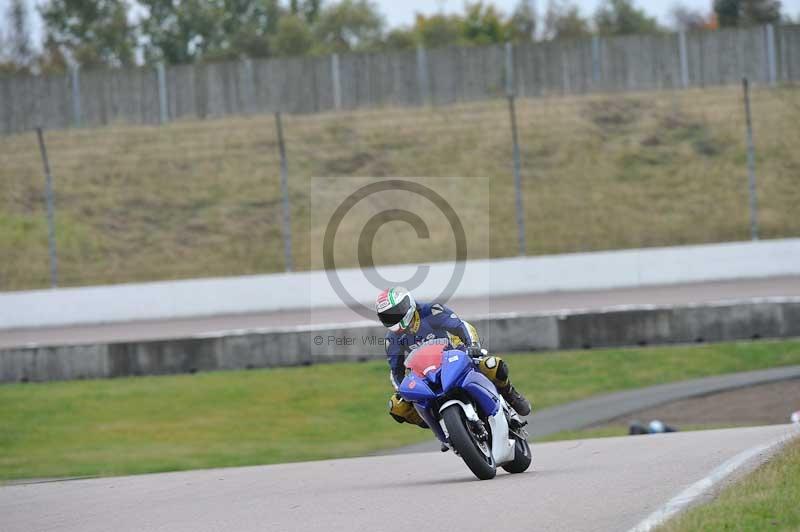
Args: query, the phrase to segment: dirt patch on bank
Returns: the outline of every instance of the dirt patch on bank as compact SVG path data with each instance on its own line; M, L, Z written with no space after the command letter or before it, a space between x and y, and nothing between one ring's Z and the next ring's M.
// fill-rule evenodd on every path
M800 410L800 379L796 379L723 392L691 399L677 401L657 407L646 409L595 426L627 425L633 420L639 420L645 423L657 419L679 428L683 425L761 425L789 423L791 413Z

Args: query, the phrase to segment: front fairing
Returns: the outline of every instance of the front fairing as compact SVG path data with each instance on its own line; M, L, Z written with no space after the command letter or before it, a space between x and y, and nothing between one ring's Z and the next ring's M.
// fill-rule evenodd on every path
M476 370L472 360L464 351L450 350L442 353L442 363L440 368L427 372L423 377L411 372L406 376L399 387L399 394L406 400L413 403L416 409L440 441L447 444L447 439L439 424L439 406L451 393L461 389L469 396L482 416L492 416L499 410L499 398L495 387L488 378Z
M464 351L454 350L444 351L442 358L442 366L440 370L441 374L440 378L443 393L448 393L460 385L464 378L474 367L472 360Z
M411 402L419 402L426 403L431 400L436 398L437 394L430 388L425 378L421 378L410 372L404 379L401 384L398 391L402 398Z

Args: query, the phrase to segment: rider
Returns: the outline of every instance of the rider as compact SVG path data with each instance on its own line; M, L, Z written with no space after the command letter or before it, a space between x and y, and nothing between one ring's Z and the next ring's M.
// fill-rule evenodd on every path
M390 377L396 391L405 376L404 362L407 355L421 343L431 340L447 340L452 348L464 350L475 360L478 370L493 382L506 401L522 416L527 416L531 410L530 403L511 385L507 363L497 356L486 356L487 352L481 349L477 332L473 326L460 318L450 308L438 303L417 303L407 288L395 287L380 293L376 301L376 309L379 320L389 329L386 336L386 352L391 370ZM395 391L389 402L390 415L399 423L408 422L426 427L413 405L403 399Z

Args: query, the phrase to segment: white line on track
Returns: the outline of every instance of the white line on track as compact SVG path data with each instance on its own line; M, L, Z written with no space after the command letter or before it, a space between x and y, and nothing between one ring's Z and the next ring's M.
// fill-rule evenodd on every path
M630 530L629 532L648 532L662 525L668 520L694 504L709 493L722 482L745 466L752 465L757 459L770 457L776 453L794 438L800 436L800 428L791 434L782 436L771 442L753 447L736 455L716 468L707 476L691 485L670 500L663 506L651 514Z

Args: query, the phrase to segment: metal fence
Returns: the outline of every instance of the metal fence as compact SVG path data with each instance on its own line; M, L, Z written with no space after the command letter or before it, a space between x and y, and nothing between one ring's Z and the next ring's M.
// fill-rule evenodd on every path
M440 105L491 99L503 95L506 79L513 77L517 95L528 97L622 91L657 90L737 84L743 76L758 84L774 84L800 80L800 26L769 26L701 32L565 40L508 47L503 45L376 53L362 53L337 56L238 61L165 67L83 71L75 70L65 75L0 78L0 132L15 133L43 126L51 129L121 123L156 124L174 120L276 112L305 113L387 106Z
M273 115L175 122L161 126L116 126L44 132L51 170L59 281L63 286L262 273L311 268L310 242L323 228L314 225L310 202L312 177L338 176L397 177L489 177L491 185L488 257L515 256L522 246L529 255L743 240L751 238L754 197L750 193L748 162L752 163L758 235L762 238L800 237L800 185L800 87L793 85L751 88L753 154L748 157L748 133L742 86L516 99L512 116L507 98L445 106L407 107L282 116L283 151ZM0 291L50 286L45 173L35 131L0 138ZM409 262L451 259L446 256L421 256L412 244L402 256ZM469 213L472 191L466 186L452 201ZM515 117L518 143L515 157L511 116ZM526 229L520 244L520 221Z

